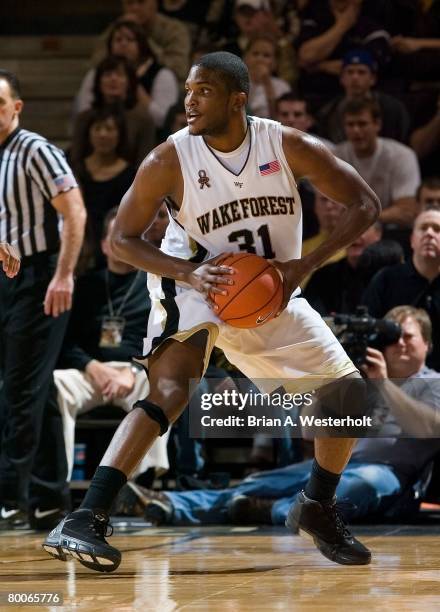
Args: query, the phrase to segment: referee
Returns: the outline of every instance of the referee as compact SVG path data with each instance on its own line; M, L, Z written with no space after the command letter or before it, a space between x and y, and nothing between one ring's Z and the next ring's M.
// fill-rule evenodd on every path
M53 370L61 347L71 305L74 284L73 275L83 238L86 213L78 186L63 153L41 136L18 127L23 104L16 75L0 69L0 243L10 243L21 255L21 272L12 279L0 273L0 368L3 385L0 391L0 529L22 527L27 523L33 502L40 517L48 514L47 505L61 509L61 491L65 482L51 483L46 497L36 498L30 503L33 487L41 493L45 491L43 474L51 481L51 472L58 467L41 465L35 456L42 436L45 444L54 444L56 435L45 409L51 387Z

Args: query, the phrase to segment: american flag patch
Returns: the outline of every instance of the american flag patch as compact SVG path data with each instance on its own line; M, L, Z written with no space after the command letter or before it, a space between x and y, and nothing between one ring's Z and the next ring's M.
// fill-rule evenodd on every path
M75 187L77 187L77 183L73 175L65 175L59 176L54 179L54 183L57 189L58 193L61 193L69 190Z
M278 160L274 160L274 161L269 162L260 166L259 167L260 175L264 176L270 174L280 171L280 164Z

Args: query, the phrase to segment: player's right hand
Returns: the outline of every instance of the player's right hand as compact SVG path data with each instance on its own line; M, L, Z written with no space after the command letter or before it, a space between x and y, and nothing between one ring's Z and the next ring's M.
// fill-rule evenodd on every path
M221 265L221 260L228 254L224 253L206 261L191 272L188 278L188 283L199 292L202 293L209 306L215 310L218 308L209 295L214 294L227 295L227 289L223 286L234 285L234 280L229 277L235 273L234 269L229 266L225 266Z
M4 242L0 242L0 262L2 262L2 267L5 274L10 278L12 278L16 276L20 268L20 256L16 248L16 247Z

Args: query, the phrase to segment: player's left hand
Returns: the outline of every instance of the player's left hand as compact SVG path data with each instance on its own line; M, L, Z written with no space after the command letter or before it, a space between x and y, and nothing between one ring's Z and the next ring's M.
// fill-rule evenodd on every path
M276 316L280 315L287 305L294 290L299 286L301 281L306 277L309 272L301 259L296 259L285 262L281 262L274 260L271 262L279 272L283 279L283 284L284 292L283 301L279 310Z
M72 308L72 297L74 286L73 274L69 274L65 276L58 276L55 274L50 283L47 290L44 302L44 311L46 315L56 317Z

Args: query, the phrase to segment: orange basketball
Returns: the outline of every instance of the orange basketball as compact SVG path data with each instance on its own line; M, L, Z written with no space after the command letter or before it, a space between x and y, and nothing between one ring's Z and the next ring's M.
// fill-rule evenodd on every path
M274 318L280 308L283 298L283 285L280 275L272 264L262 257L248 253L232 254L219 261L216 265L226 265L231 267L236 271L232 276L235 285L220 285L227 290L228 295L210 294L211 299L220 307L216 313L220 319L232 326L240 328L254 328L260 326Z

